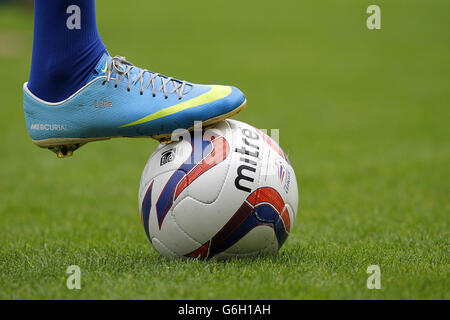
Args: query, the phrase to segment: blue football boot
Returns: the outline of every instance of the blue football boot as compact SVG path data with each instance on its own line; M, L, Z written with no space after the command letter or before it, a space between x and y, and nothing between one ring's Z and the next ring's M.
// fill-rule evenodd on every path
M64 101L53 103L44 101L32 94L25 83L23 87L24 110L27 129L33 141L37 146L50 149L60 157L71 156L74 150L89 142L109 139L115 137L152 137L162 142L170 141L171 133L177 128L192 129L195 121L202 121L205 127L232 116L242 110L246 104L245 96L238 88L227 86L193 84L136 67L119 56L114 57L104 54L86 85Z

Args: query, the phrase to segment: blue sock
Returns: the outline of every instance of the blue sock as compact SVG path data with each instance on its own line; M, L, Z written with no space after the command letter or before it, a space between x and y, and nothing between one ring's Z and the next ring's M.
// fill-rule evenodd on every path
M49 102L57 102L67 98L86 84L98 61L106 50L98 33L95 15L95 0L35 0L34 7L34 36L31 69L28 87L33 94L42 99Z

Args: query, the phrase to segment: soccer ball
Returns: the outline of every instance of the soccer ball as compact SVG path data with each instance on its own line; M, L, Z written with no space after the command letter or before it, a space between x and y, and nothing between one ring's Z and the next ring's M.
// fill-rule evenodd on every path
M142 174L139 193L139 202L142 221L147 237L159 253L167 257L218 258L243 257L274 253L282 246L291 230L296 217L298 202L298 189L294 171L282 149L267 135L260 130L245 123L233 120L226 120L216 124L204 132L197 130L192 133L184 132L176 137L178 141L159 145L150 157Z

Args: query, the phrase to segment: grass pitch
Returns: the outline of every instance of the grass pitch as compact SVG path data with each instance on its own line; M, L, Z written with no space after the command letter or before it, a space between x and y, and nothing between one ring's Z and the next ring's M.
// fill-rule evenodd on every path
M450 110L450 26L448 1L376 1L382 12L382 30L369 31L365 26L367 1L294 1L272 2L230 0L219 2L202 0L193 2L128 1L125 7L118 1L98 1L97 10L100 33L111 54L125 55L137 65L193 82L237 85L246 93L249 107L236 118L261 128L280 128L280 143L294 165L300 186L300 208L293 232L277 257L229 261L169 261L159 256L145 237L138 213L137 194L140 175L148 157L157 144L151 140L114 140L89 144L76 152L73 158L61 160L48 151L34 147L27 134L23 118L21 88L28 76L32 43L32 12L12 7L2 7L0 11L0 94L0 299L92 299L96 298L155 299L450 299L449 252ZM82 273L82 290L66 289L66 268L70 265L79 265ZM368 290L366 268L373 263L381 267L381 290Z

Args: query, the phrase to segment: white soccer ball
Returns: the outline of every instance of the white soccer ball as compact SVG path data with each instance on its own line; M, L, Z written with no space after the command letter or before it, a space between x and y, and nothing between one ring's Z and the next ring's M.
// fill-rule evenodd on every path
M253 256L261 254L276 253L288 236L296 218L298 203L298 189L294 171L283 151L268 135L248 124L233 120L226 120L216 124L204 132L185 133L183 138L178 141L159 145L150 157L142 174L139 193L139 203L142 220L147 236L157 251L165 257L221 258Z

